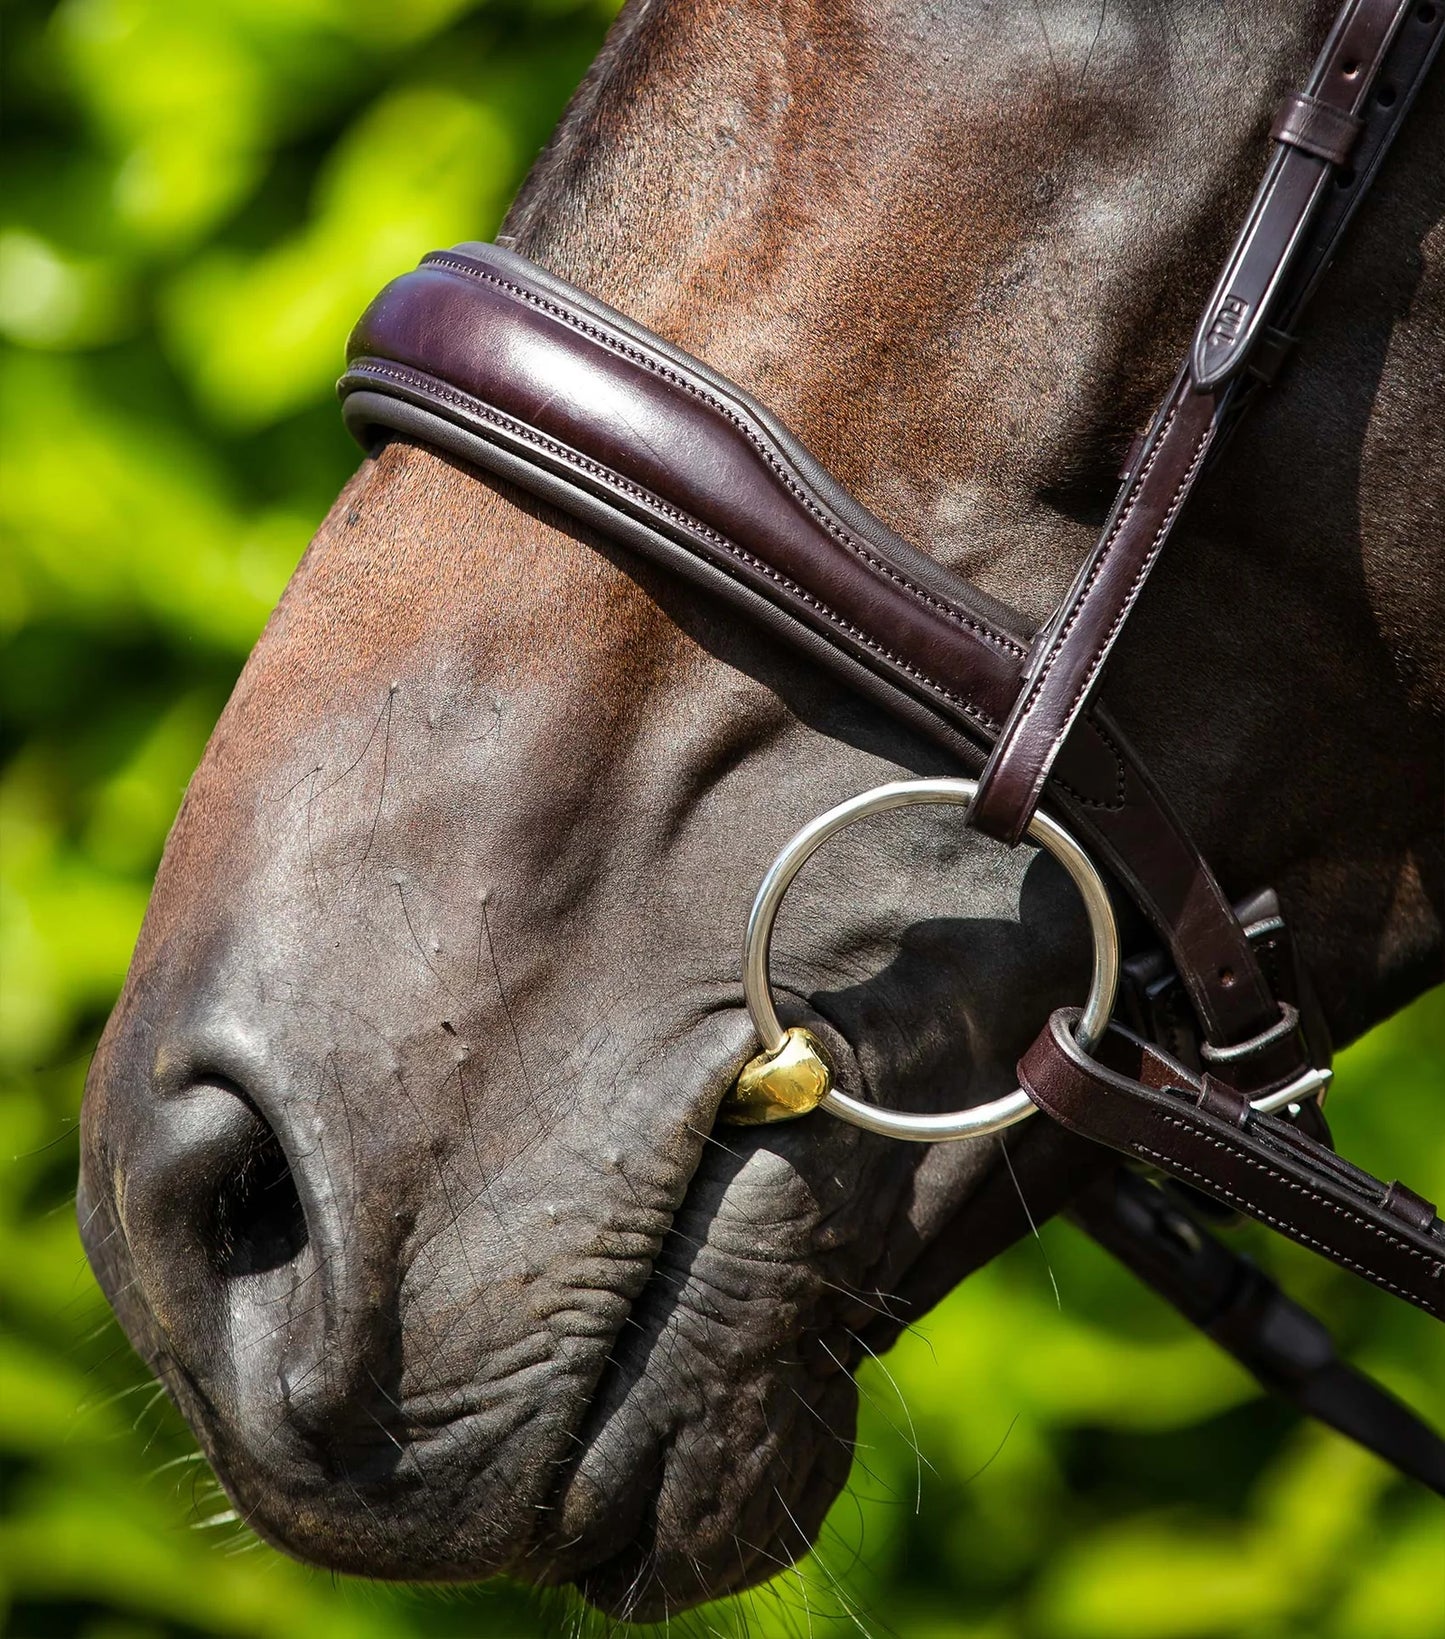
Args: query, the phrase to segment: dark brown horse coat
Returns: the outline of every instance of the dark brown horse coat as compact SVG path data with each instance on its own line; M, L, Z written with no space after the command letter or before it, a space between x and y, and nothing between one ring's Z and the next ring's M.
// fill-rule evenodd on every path
M319 533L241 679L177 819L135 960L88 1086L80 1208L89 1253L132 1338L182 1406L248 1522L301 1556L372 1575L573 1580L611 1609L652 1615L761 1579L802 1550L847 1472L857 1359L1020 1232L1026 1220L995 1141L915 1150L827 1122L709 1137L715 1108L752 1045L737 981L737 942L754 885L782 839L824 806L884 777L944 770L940 754L622 551L402 441L366 462ZM506 241L712 362L766 402L888 524L1036 621L1058 600L1108 503L1121 451L1165 384L1256 176L1268 110L1310 60L1327 4L1007 5L692 1L630 5L508 220ZM1445 107L1429 89L1312 312L1309 349L1210 478L1115 662L1110 698L1232 893L1278 887L1341 1040L1386 1014L1435 977L1441 953L1444 450L1438 422L1445 356ZM859 1085L895 1104L941 1108L1000 1093L1049 1006L1081 993L1087 942L1069 888L1053 867L964 833L950 815L913 813L851 834L799 884L779 931L778 982ZM1061 1152L1041 1121L1009 1139L1013 1171L1036 1216L1068 1194Z

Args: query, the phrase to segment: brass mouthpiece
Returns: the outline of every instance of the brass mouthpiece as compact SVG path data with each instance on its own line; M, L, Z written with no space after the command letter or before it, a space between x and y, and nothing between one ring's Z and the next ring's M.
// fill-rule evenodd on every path
M794 1119L815 1109L832 1087L832 1073L817 1039L804 1027L787 1028L785 1044L775 1052L761 1052L744 1067L720 1108L719 1120L731 1125L758 1125Z

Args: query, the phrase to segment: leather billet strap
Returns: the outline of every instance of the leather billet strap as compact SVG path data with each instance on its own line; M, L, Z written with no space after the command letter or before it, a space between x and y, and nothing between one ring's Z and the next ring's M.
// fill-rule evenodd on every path
M1024 623L901 540L849 496L763 407L707 367L586 294L498 246L467 245L434 256L383 290L354 331L340 388L347 425L365 446L396 430L499 475L727 599L975 769L1018 693L1030 642ZM1088 711L1057 767L1058 804L1144 911L1170 948L1207 1038L1221 1047L1264 1037L1280 1020L1277 1002L1224 895L1153 782L1101 706ZM1297 1038L1240 1059L1233 1076L1243 1087L1262 1088L1299 1071L1305 1050Z
M1077 1009L1060 1009L1018 1064L1020 1084L1039 1107L1067 1128L1153 1166L1319 1252L1441 1319L1445 1317L1445 1227L1430 1203L1398 1183L1384 1184L1313 1140L1288 1121L1252 1110L1247 1096L1207 1075L1200 1076L1118 1025L1111 1026L1090 1057L1073 1040Z
M1012 844L1021 839L1050 774L1087 706L1111 652L1217 440L1238 411L1234 402L1243 372L1263 340L1277 351L1316 283L1416 93L1445 34L1445 7L1412 0L1346 0L1305 89L1285 100L1273 127L1274 146L1269 166L1197 328L1191 352L1143 440L1101 535L1036 647L1027 673L985 767L969 822Z
M1328 1330L1250 1261L1219 1242L1175 1197L1137 1173L1121 1167L1095 1180L1071 1201L1067 1213L1090 1236L1248 1370L1265 1389L1372 1451L1399 1471L1445 1496L1445 1440L1384 1388L1340 1358Z
M1337 18L1304 91L1288 95L1277 114L1270 134L1274 144L1262 182L1197 326L1189 364L1190 387L1199 392L1214 391L1243 368L1255 340L1293 274L1296 259L1314 235L1312 219L1334 175L1344 170L1365 127L1367 109L1383 127L1397 122L1393 104L1376 101L1373 96L1390 44L1408 15L1421 36L1436 31L1436 21L1419 17L1419 0L1349 0Z

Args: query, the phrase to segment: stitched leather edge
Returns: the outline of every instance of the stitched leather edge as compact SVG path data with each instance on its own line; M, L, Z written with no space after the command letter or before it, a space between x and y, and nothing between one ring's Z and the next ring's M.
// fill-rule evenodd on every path
M1205 1173L1189 1167L1163 1152L1137 1142L1131 1145L1131 1152L1149 1158L1168 1174L1189 1176L1208 1193L1222 1195L1247 1214L1362 1275L1374 1283L1437 1316L1445 1316L1445 1298L1438 1302L1422 1301L1419 1295L1389 1280L1371 1266L1351 1258L1296 1226L1290 1219L1274 1216ZM1301 1194L1427 1263L1436 1279L1445 1265L1377 1226L1256 1161L1235 1151L1235 1155L1247 1164ZM1171 1117L1168 1122L1223 1150L1228 1146Z
M857 557L918 600L1016 659L1024 659L1028 650L970 614L912 582L895 567L858 540L835 517L820 506L773 449L738 412L704 388L572 310L475 265L455 260L442 253L431 253L421 263L492 285L512 297L547 313L707 405L741 433L783 485L826 532Z
M448 403L549 454L553 459L580 470L608 488L630 497L633 503L686 529L786 591L865 649L932 692L989 731L997 731L997 722L971 703L890 650L787 577L701 521L598 462L425 373L361 357L353 361L347 374L392 381L425 392L427 398Z

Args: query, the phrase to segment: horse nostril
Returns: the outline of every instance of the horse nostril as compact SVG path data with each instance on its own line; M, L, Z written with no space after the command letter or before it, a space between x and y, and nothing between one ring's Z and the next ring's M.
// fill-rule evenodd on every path
M156 1076L154 1096L139 1103L121 1154L112 1161L96 1146L115 1189L114 1201L131 1268L117 1289L184 1372L219 1403L241 1391L244 1379L259 1384L268 1368L257 1349L242 1350L241 1343L274 1333L292 1293L312 1270L317 1226L306 1215L312 1201L301 1163L294 1168L284 1100L266 1097L209 1065L198 1071L188 1066L172 1077ZM281 1328L271 1353L303 1342Z
M307 1221L289 1163L275 1132L236 1085L221 1078L208 1078L208 1085L230 1093L246 1107L254 1126L236 1151L233 1162L217 1183L213 1209L211 1245L216 1271L223 1276L237 1277L276 1269L295 1260L308 1244Z

